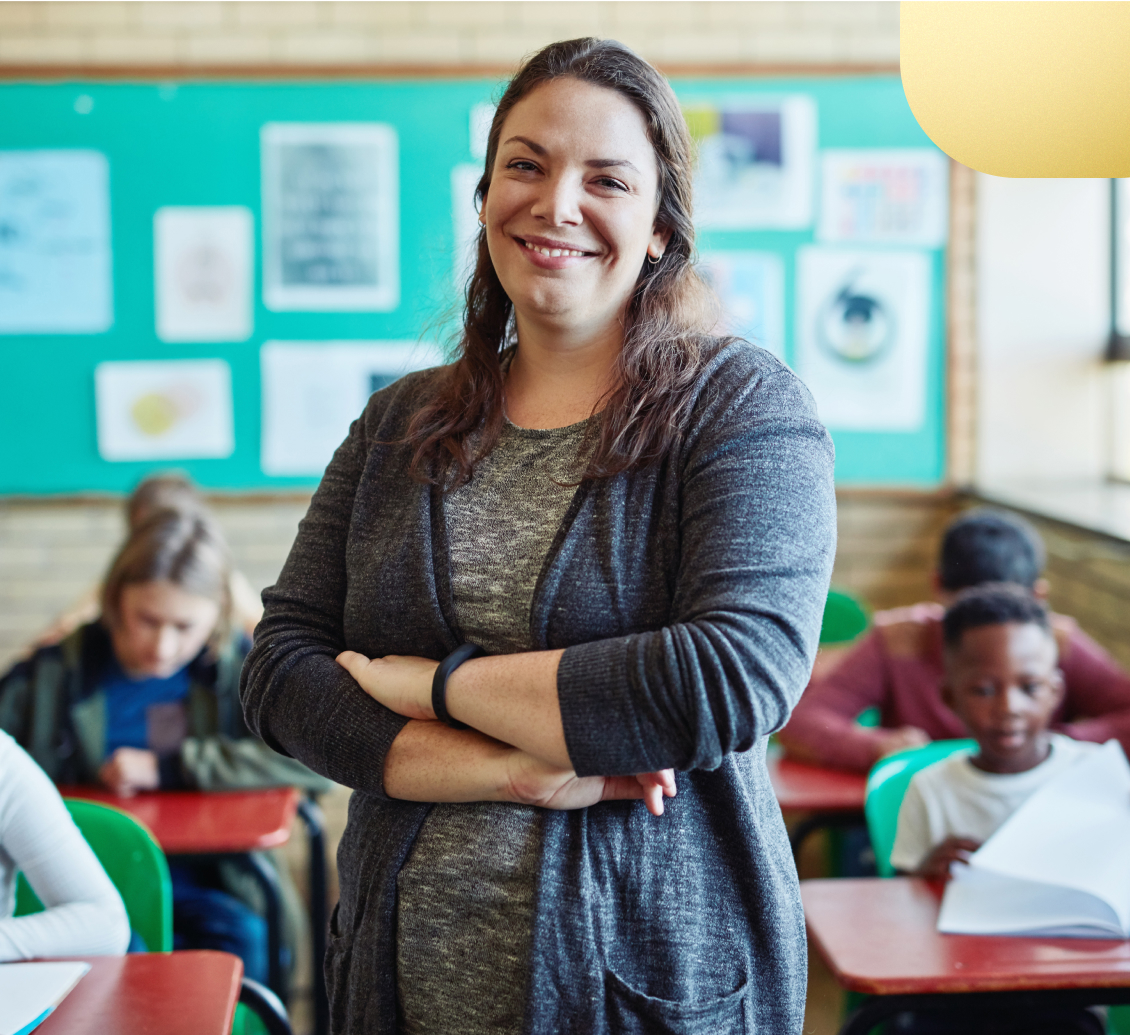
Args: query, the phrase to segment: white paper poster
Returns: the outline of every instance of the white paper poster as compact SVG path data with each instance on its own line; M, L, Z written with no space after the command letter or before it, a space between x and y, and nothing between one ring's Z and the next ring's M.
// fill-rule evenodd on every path
M454 166L451 173L452 211L454 246L453 276L456 288L461 296L474 269L477 258L477 249L480 226L475 198L475 190L482 174L481 166L465 163Z
M784 263L777 254L757 251L704 251L701 256L700 270L718 295L723 305L724 318L714 333L737 335L766 349L784 360L784 290Z
M111 242L108 161L102 153L89 150L0 151L0 334L84 334L105 332L113 324Z
M938 150L926 148L904 149L829 149L822 152L821 212L817 232L818 239L825 242L878 244L930 248L941 248L948 237L948 158Z
M470 153L472 157L480 161L479 175L483 172L481 163L485 160L489 138L489 133L496 109L495 105L488 103L480 103L472 106L470 113Z
M930 257L922 252L845 251L810 246L797 251L796 371L813 393L821 420L831 429L870 431L916 431L924 424L930 301Z
M378 123L268 123L261 129L264 256L264 303L273 311L392 311L399 305L399 213L397 136L393 126Z
M262 421L262 445L261 466L265 474L276 476L321 476L333 453L347 435L350 424L361 414L371 394L409 372L434 366L444 362L437 346L419 342L387 341L383 342L266 342L261 349Z
M817 118L814 98L800 94L781 97L749 95L702 103L689 102L684 105L685 116L698 150L698 171L695 188L695 224L704 229L805 229L813 222L814 159L817 142Z
M156 312L157 334L165 342L240 342L251 336L253 327L253 218L250 210L242 206L218 207L162 207L154 216Z
M234 447L231 376L227 362L218 359L170 361L102 362L95 369L97 425L99 454L106 460L225 458L232 454Z

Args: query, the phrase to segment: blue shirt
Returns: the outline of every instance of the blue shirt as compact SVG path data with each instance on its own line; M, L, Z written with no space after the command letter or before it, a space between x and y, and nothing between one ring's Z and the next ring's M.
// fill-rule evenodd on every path
M117 660L113 658L100 683L106 702L106 721L105 752L107 757L120 747L148 749L156 746L150 743L149 710L156 705L168 705L182 702L188 693L190 684L187 666L167 678L153 677L132 680L125 674Z

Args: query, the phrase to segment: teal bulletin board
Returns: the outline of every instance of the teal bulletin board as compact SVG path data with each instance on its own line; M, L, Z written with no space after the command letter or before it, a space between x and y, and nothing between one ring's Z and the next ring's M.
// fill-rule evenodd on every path
M24 83L0 85L0 159L15 152L78 149L103 155L108 172L110 266L105 318L78 332L8 332L0 310L0 494L46 494L127 490L149 469L181 467L205 487L222 490L273 490L310 487L317 478L263 473L261 349L265 342L441 341L450 330L457 300L453 271L453 168L473 161L472 109L496 96L500 84L487 78L312 83ZM398 283L386 311L307 311L264 304L261 129L271 123L379 123L393 127L399 192ZM210 459L108 460L99 453L95 401L95 368L99 363L147 360L222 360L231 371L231 454ZM159 338L156 325L154 217L165 206L244 206L254 222L253 299L245 341L170 341ZM826 148L933 148L909 110L897 75L825 78L676 80L674 86L688 108L739 97L807 95L815 105L817 147ZM932 487L944 478L944 242L916 248L927 264L929 284L924 407L917 428L889 431L834 430L838 482ZM783 355L791 364L797 357L798 252L817 241L816 225L797 229L703 228L698 241L703 251L752 250L777 254L783 274ZM820 158L812 162L818 214ZM0 198L0 258L6 241Z

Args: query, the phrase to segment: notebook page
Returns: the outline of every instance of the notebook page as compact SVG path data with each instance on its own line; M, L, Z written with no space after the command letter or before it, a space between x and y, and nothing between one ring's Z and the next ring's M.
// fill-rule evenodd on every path
M970 859L970 868L1044 885L1052 885L1093 895L1108 904L1117 916L1121 936L1130 935L1130 766L1118 742L1110 741L1033 794Z
M60 1003L77 983L90 969L90 964L78 961L0 963L0 1035L14 1035L29 1030L28 1026L43 1018Z

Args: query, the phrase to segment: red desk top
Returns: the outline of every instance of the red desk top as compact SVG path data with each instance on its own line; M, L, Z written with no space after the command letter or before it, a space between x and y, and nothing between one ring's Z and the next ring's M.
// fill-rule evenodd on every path
M209 950L85 958L92 968L36 1031L36 1035L222 1035L230 1033L242 977L242 961L231 954Z
M818 952L844 988L870 994L905 994L1085 988L1130 986L1130 941L1036 938L939 934L936 929L942 886L916 878L803 880L801 890L808 930Z
M118 807L146 825L167 854L239 853L276 847L287 842L299 799L295 788L277 788L249 791L212 792L184 791L150 792L127 798L118 797L103 789L87 786L59 786L63 796L101 802Z
M866 775L854 772L822 768L784 757L770 757L767 764L775 793L782 811L862 811L865 797Z

